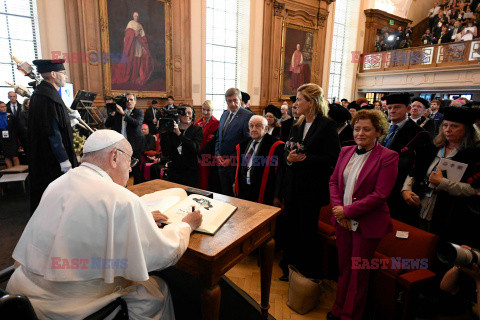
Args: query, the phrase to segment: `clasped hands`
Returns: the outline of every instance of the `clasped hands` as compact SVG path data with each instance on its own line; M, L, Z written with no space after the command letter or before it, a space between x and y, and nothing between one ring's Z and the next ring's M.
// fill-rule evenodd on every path
M408 205L413 206L420 207L421 205L420 199L418 195L412 191L408 190L403 190L401 194L404 199L407 203ZM437 167L434 171L432 171L429 177L429 182L434 185L438 186L444 178L441 170Z
M332 211L335 218L340 225L349 231L352 231L350 219L347 218L345 214L343 206L336 206L332 208Z
M295 150L290 151L287 157L287 161L291 163L303 161L306 159L306 155L303 153L297 153L297 149L293 149ZM299 143L297 141L297 148L300 149L301 147Z

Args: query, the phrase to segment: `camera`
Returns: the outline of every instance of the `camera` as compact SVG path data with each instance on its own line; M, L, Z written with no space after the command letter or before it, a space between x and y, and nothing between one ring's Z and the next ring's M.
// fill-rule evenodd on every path
M107 108L107 112L110 113L114 112L118 109L116 109L116 105L119 105L124 110L126 109L126 105L128 100L126 96L126 94L122 94L113 98L114 102L115 103L108 103L104 106Z
M450 243L445 243L440 245L439 244L437 255L440 261L447 264L453 264L461 266L468 266L474 263L479 263L480 259L480 251L477 249L467 249L460 246L456 244Z
M174 127L174 122L178 121L178 116L185 116L186 114L186 108L184 107L176 107L172 109L161 108L160 113L160 117L158 121L158 127L160 132L172 132Z
M305 152L305 147L302 141L297 142L292 140L294 139L292 137L290 140L286 142L285 147L285 151L290 152L294 150L299 154L304 154Z

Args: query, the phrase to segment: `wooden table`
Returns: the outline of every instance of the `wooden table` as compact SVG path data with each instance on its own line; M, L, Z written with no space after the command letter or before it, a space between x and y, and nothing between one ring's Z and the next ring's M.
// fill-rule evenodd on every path
M223 275L255 249L260 247L261 265L261 306L262 314L266 319L268 316L270 288L275 244L273 238L275 231L275 218L280 212L279 208L269 206L214 193L214 199L230 203L238 208L214 236L197 233L192 233L187 251L175 266L179 269L198 277L202 283L202 312L205 319L218 319L219 315L221 291L218 282ZM144 183L129 187L130 190L139 196L161 190L175 187L186 188L188 187L162 180L154 180Z

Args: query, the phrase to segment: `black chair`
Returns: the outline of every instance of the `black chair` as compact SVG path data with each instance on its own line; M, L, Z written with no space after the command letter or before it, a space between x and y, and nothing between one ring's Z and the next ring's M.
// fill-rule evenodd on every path
M11 319L34 320L38 320L34 310L29 300L26 296L16 295L12 295L0 288L0 319L10 320ZM114 320L128 320L128 309L125 300L120 297L118 298L96 312L83 319L86 320L100 320L104 319L120 306L120 310L115 317ZM0 283L7 282L15 270L13 265L0 272Z

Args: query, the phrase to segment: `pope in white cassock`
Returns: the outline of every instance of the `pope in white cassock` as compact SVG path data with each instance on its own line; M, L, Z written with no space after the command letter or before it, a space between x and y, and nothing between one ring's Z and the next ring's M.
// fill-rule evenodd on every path
M112 130L98 130L87 139L81 165L65 174L50 184L44 193L39 205L26 227L12 255L18 265L7 286L7 292L26 295L30 300L38 317L42 319L82 319L100 309L121 295L126 302L130 319L174 319L173 306L166 283L160 278L148 275L149 271L164 269L175 264L187 248L191 232L201 224L202 217L197 210L186 216L181 223L172 223L159 230L155 221L169 219L158 212L148 213L140 198L125 188L130 172L132 148L122 135Z

